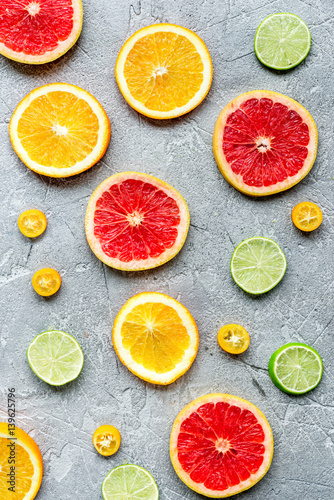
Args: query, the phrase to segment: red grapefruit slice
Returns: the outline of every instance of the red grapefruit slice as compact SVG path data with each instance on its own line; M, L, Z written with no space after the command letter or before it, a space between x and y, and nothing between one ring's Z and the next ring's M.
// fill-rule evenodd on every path
M171 460L177 474L186 485L198 493L213 498L225 498L250 488L265 475L271 464L273 452L273 438L270 426L262 412L255 406L249 402L235 396L227 394L210 394L199 398L192 402L181 411L174 423L171 434L170 447Z
M41 64L52 61L58 58L70 49L78 39L82 28L83 10L81 0L0 0L0 53L9 58L23 63L34 64Z
M86 234L88 242L92 250L99 259L106 264L117 269L131 271L149 269L163 264L174 257L181 249L184 243L188 232L190 219L187 204L181 195L170 185L150 175L134 172L124 172L110 177L100 184L91 197L87 208L86 219Z
M283 191L293 186L306 176L312 167L316 157L318 137L317 130L314 120L305 108L293 99L278 93L264 90L256 90L241 95L228 104L220 114L216 123L213 138L213 150L219 169L227 181L238 190L246 194L256 196L263 196Z

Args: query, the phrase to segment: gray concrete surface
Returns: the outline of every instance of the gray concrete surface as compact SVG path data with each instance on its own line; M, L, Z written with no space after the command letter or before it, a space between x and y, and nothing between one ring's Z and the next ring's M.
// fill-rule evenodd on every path
M330 0L94 0L84 1L84 28L78 44L60 60L41 67L30 67L0 58L1 209L0 302L1 339L0 356L0 420L6 420L6 388L17 388L17 424L31 434L43 452L45 472L38 500L101 499L100 486L110 468L128 461L145 466L156 477L162 500L200 499L177 478L169 461L168 440L174 418L189 401L208 392L229 392L254 402L266 415L274 431L275 451L271 470L256 487L237 497L254 500L329 500L333 498L334 409L333 392L333 178L333 69L334 3ZM312 171L304 181L289 191L271 198L254 200L239 193L224 181L216 166L211 149L212 128L221 109L236 95L257 88L275 90L297 99L311 112L319 128L319 153ZM153 174L175 186L189 202L192 226L182 252L167 265L151 271L130 275L104 267L90 251L84 235L84 215L90 194L101 181L114 173L133 169ZM64 181L39 177L24 166L12 150L8 136L8 122L17 103L36 86L61 81L77 84L94 94L106 109L112 123L112 139L105 157L92 170ZM173 22L196 31L206 43L213 58L214 74L212 89L203 104L187 116L160 124L136 114L124 101L114 79L115 59L125 39L138 29L156 22ZM171 386L163 388L146 384L131 374L117 359L111 343L111 322L128 297L145 290L164 292L180 300L192 312L200 331L200 346L197 359L188 373ZM280 11L291 11L301 16L312 30L312 49L305 62L294 70L279 74L260 65L252 49L256 27L265 16ZM232 282L228 266L233 248L244 238L260 234L277 240L287 256L288 270L281 284L262 298L250 298ZM68 386L57 390L41 382L31 371L25 357L26 348L35 335L51 327L66 330L79 340L86 356L82 376ZM292 397L277 390L267 374L267 364L272 351L288 341L306 341L318 350L324 361L324 377L318 388L304 397ZM223 353L216 344L218 327L231 321L244 325L251 335L251 347L237 359ZM289 217L293 206L304 199L318 203L324 212L324 223L315 234L304 235L294 228ZM119 452L110 459L101 458L92 447L91 438L96 426L110 422L120 429L123 441ZM58 269L64 282L59 293L48 301L35 294L30 283L33 272L46 265ZM46 233L34 242L22 236L16 227L19 213L33 206L45 211L49 223Z

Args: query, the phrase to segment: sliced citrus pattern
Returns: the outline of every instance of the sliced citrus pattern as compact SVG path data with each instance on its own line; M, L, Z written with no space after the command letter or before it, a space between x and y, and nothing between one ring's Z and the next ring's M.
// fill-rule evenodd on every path
M113 331L113 344L118 355L123 364L133 373L142 379L152 383L164 385L172 383L189 369L197 354L199 340L197 326L189 311L180 303L171 297L160 293L150 292L146 292L136 295L127 301L118 314L114 322Z
M18 105L11 119L9 127L10 139L14 149L22 161L32 170L40 174L52 177L65 177L77 174L88 169L98 162L105 152L110 140L110 122L103 108L93 96L84 90L73 85L62 83L55 83L37 88L28 94Z
M51 268L43 268L35 273L32 279L32 284L34 289L39 295L44 296L50 296L56 293L59 289L61 285L61 278L58 272Z
M18 222L18 226L23 235L32 238L40 236L45 230L47 226L47 220L43 212L39 210L34 209L30 209L22 213L19 217Z
M225 498L239 493L250 488L262 478L269 469L273 454L273 435L268 421L259 409L251 403L238 397L227 394L210 394L194 400L180 412L174 423L171 434L170 445L171 461L178 476L188 487L198 493L211 498Z
M321 209L315 204L311 202L302 202L295 206L291 214L294 225L299 229L306 232L310 232L316 229L321 225L323 217Z
M207 94L211 85L212 77L212 64L210 55L203 41L193 32L180 26L162 23L149 26L138 31L128 39L122 48L117 59L115 71L117 83L126 101L136 110L149 117L160 119L173 118L185 114L200 104Z
M78 39L82 29L83 11L81 0L0 0L0 54L22 63L37 64L43 64L57 59L70 49Z
M302 180L311 169L316 158L318 138L317 130L314 120L305 108L293 99L278 93L265 90L255 90L241 95L232 101L223 109L216 122L213 139L213 150L219 169L227 181L238 190L246 194L256 196L263 196L283 191L290 188Z
M182 196L170 185L150 175L134 172L125 172L112 176L101 183L92 195L88 204L86 215L86 234L88 242L92 250L99 259L106 264L117 269L132 271L152 268L163 264L171 259L181 250L187 235L190 221L188 207Z
M249 346L250 340L248 332L242 326L235 324L229 324L224 326L219 330L217 338L219 344L222 349L227 352L231 354L240 354L247 350Z
M17 427L13 428L8 426L8 423L0 422L0 494L1 500L32 500L36 497L41 485L43 473L43 460L39 448L33 439L21 429ZM9 463L10 456L15 458L15 462ZM10 490L11 486L15 489ZM14 466L14 476L13 469Z
M116 453L120 447L121 441L121 436L117 428L113 426L109 425L103 425L98 428L94 433L93 438L93 443L95 448L101 455L106 456L110 456Z

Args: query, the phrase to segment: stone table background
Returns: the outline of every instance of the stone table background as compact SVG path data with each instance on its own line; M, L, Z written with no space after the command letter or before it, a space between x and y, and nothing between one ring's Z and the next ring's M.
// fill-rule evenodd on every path
M0 365L0 419L6 420L6 388L15 386L17 395L17 423L37 441L44 457L45 473L38 500L101 499L100 486L107 473L115 466L128 461L143 465L156 477L162 500L201 499L178 479L170 463L168 445L171 426L178 412L192 399L210 392L229 392L254 402L266 415L274 431L275 451L271 470L257 486L236 498L259 500L283 499L328 500L333 498L333 416L333 178L332 168L334 87L333 82L334 3L330 0L84 0L84 27L78 43L61 60L39 67L22 65L0 57L1 210L0 221L0 320L1 324ZM282 194L263 199L252 199L239 193L224 180L216 167L211 148L213 126L220 111L236 95L258 87L287 94L307 107L319 128L319 153L312 171L299 185ZM104 266L90 251L84 234L84 215L90 194L105 177L126 170L137 170L152 174L172 184L188 201L192 222L184 249L171 262L155 270L136 273L119 272ZM61 81L77 84L96 96L110 116L112 131L111 144L103 160L84 174L63 180L54 180L34 174L22 164L12 149L8 135L8 123L17 103L36 86ZM161 21L179 24L197 32L204 40L213 58L214 74L212 89L202 105L185 117L159 123L139 115L126 104L114 80L115 59L124 41L139 28ZM152 386L136 378L118 361L111 343L111 328L115 316L128 297L145 290L164 292L178 299L192 312L200 331L199 353L190 371L169 387ZM255 31L263 17L282 10L301 15L312 31L312 49L304 64L288 72L279 73L262 67L252 50ZM245 294L230 278L229 263L233 248L245 238L260 234L277 240L286 255L289 269L280 285L266 295L255 299ZM57 390L37 379L26 362L26 348L35 335L49 328L63 329L76 336L85 353L85 365L79 378L68 386ZM324 376L318 388L304 397L293 397L279 391L268 377L267 364L272 351L289 341L306 341L318 350L324 361ZM219 327L230 322L243 324L251 335L251 347L238 358L223 353L215 342ZM313 234L305 235L293 227L290 217L292 207L303 199L318 203L324 212L323 226ZM101 424L114 423L123 435L119 453L107 460L97 454L91 444L92 432ZM36 295L30 283L33 272L42 267L55 267L64 279L59 294L47 300ZM49 224L45 235L32 242L19 233L16 220L22 211L34 207L45 211Z

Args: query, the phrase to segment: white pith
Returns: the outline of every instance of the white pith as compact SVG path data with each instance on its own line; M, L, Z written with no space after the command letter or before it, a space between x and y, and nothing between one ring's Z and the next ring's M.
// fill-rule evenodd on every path
M269 468L271 463L273 450L273 435L269 424L266 418L259 409L249 402L235 396L227 394L209 394L199 398L192 402L181 411L174 422L171 434L170 443L171 460L176 473L187 486L196 492L211 498L225 498L239 493L250 488L264 476ZM183 469L178 459L178 451L177 442L182 422L186 419L201 406L210 402L216 403L221 402L226 402L232 405L238 406L242 409L246 409L250 411L254 414L261 425L266 438L262 443L265 447L264 459L258 471L245 481L241 481L238 485L231 487L227 490L221 490L217 491L206 488L203 484L194 482Z
M113 330L113 341L115 349L122 363L133 373L143 379L153 383L164 385L173 382L189 368L193 362L196 356L198 348L198 331L195 322L187 309L180 303L171 297L164 294L153 292L145 292L134 296L122 307L115 320ZM180 318L190 338L190 345L184 353L183 358L174 368L168 372L159 374L146 368L142 365L136 362L132 357L130 351L123 346L121 332L123 323L128 315L136 306L148 303L161 303L174 309Z
M26 96L19 104L14 112L10 122L9 129L11 141L16 152L25 165L32 170L43 175L54 177L65 177L74 175L88 169L95 164L104 152L109 143L110 135L110 123L108 118L100 103L90 94L84 90L76 86L64 83L55 83L39 87ZM56 91L72 93L76 97L85 101L90 107L97 118L99 123L98 139L94 148L88 156L71 167L58 168L56 167L48 167L37 162L31 159L22 144L17 132L19 121L23 113L36 98L46 95L50 92L56 92ZM66 127L56 124L53 128L54 132L60 135L66 135L67 131Z
M83 19L83 9L81 0L72 0L73 16L73 28L69 37L65 41L60 41L55 49L46 52L42 55L31 55L15 51L9 48L2 42L0 42L0 54L1 54L8 58L22 63L31 64L44 64L52 61L60 57L72 47L77 40L81 32ZM30 12L28 11L30 15L34 16L38 13L37 8L34 4L38 4L38 2L31 2L27 7L27 11L30 6Z
M182 196L171 186L164 182L150 175L137 172L123 172L112 176L101 183L93 193L89 201L86 213L86 234L88 242L92 250L99 259L106 264L117 269L133 271L152 268L163 264L175 256L180 251L187 236L190 221L188 208L186 203ZM107 256L103 250L100 241L94 234L94 218L96 203L103 193L113 185L124 181L127 179L134 179L149 183L161 190L176 201L180 212L180 223L177 227L178 231L177 237L172 247L165 250L162 254L157 257L140 260L134 260L127 262L123 262L116 258ZM131 225L136 225L144 220L139 212L129 215Z
M132 107L139 112L152 118L165 119L172 118L187 113L199 104L208 92L210 88L212 77L212 65L210 55L203 41L193 32L185 28L171 24L160 23L144 28L138 31L126 41L117 59L115 68L116 78L123 96ZM166 112L148 109L144 104L133 98L123 73L125 62L129 53L137 41L143 37L158 32L169 32L184 36L193 44L200 55L204 66L203 73L203 81L200 88L194 97L185 105ZM161 77L168 71L163 66L155 69L155 77Z
M305 177L312 167L316 157L317 149L318 137L316 125L313 119L306 109L296 101L282 94L265 90L255 90L240 95L229 103L220 114L217 120L214 131L213 140L213 147L214 153L218 167L225 178L232 186L246 194L256 196L264 196L282 191L290 188L299 182ZM234 173L229 162L227 161L222 147L223 143L224 128L229 115L239 108L241 104L247 100L252 98L259 99L264 98L268 98L274 102L279 102L298 113L309 128L310 141L307 146L308 154L303 166L297 174L270 186L266 186L256 187L245 184L241 175ZM271 138L264 138L267 140Z

